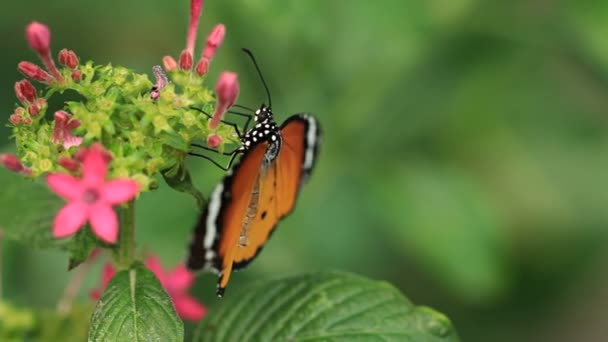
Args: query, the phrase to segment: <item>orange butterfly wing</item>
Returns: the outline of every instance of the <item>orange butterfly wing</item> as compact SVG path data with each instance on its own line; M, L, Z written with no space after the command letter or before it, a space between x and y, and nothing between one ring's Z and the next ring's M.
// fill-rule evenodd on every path
M191 244L188 265L192 270L202 268L212 270L219 274L218 294L222 294L228 283L232 270L244 267L255 258L269 238L279 221L290 213L293 208L301 185L312 169L317 151L319 134L317 121L311 116L296 115L289 118L281 127L282 145L277 158L268 164L263 165L265 153L269 142L260 143L247 152L233 170L214 191L205 212L197 225L194 238Z

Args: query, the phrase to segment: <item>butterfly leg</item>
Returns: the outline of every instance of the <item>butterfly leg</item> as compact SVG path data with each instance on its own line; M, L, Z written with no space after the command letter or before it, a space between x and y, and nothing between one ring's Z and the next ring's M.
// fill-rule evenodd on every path
M225 152L221 154L226 155L230 155L231 157L227 166L223 166L216 161L210 157L205 155L193 152L189 152L188 154L194 156L202 158L207 160L211 162L219 168L223 170L224 171L228 171L231 167L236 157L236 155L240 153L239 149L238 148L231 152ZM218 151L210 148L195 144L192 144L193 146L200 147L206 150L212 151L217 153L221 153Z

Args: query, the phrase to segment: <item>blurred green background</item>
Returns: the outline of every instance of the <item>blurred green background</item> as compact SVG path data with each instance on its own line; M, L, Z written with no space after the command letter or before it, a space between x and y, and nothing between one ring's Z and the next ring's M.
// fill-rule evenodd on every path
M223 69L240 73L242 105L257 106L265 99L263 89L241 47L253 49L269 82L279 122L297 111L314 112L323 124L325 135L318 166L300 198L296 212L284 221L255 264L233 277L228 292L253 281L311 270L341 269L392 282L417 304L429 305L449 315L464 341L596 341L608 338L605 317L608 312L608 194L604 178L608 176L608 2L596 0L583 2L544 0L487 1L477 0L378 1L266 0L205 1L199 43L218 21L227 25L227 37L211 67L210 86ZM20 60L37 61L24 40L24 26L33 19L48 23L52 30L54 53L63 47L74 49L83 60L124 65L146 73L167 54L175 56L184 48L189 5L187 0L26 1L4 0L0 16L0 92L0 115L6 120L16 100L11 87L21 77L15 67ZM67 280L65 253L37 251L6 241L4 253L4 296L17 304L53 307ZM143 195L139 206L138 241L170 266L182 260L196 214L192 199L163 187L160 191ZM198 184L207 193L223 174L201 159L190 163ZM195 291L210 306L218 304L213 294L217 277L207 274L198 278ZM1 127L1 144L9 144L9 130ZM81 295L98 281L94 271Z

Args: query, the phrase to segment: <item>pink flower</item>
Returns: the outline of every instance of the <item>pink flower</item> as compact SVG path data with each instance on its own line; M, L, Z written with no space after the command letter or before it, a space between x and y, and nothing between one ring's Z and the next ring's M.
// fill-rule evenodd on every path
M31 48L36 51L47 69L53 77L61 82L64 82L64 78L59 72L55 65L51 55L50 44L50 32L47 26L41 23L33 21L26 28L26 38Z
M199 21L200 16L202 11L202 6L203 0L192 0L190 8L190 23L188 31L187 41L187 45L186 49L192 56L194 53L194 49L196 38Z
M177 70L178 65L174 58L170 56L164 56L163 59L162 59L165 70L169 71L173 71Z
M100 144L95 144L82 153L82 175L80 179L68 174L60 173L52 173L47 176L47 183L51 189L60 196L69 201L57 214L53 223L53 235L58 238L66 237L74 234L88 221L94 233L102 240L109 243L116 243L118 235L118 220L112 206L126 202L134 198L140 189L136 181L128 179L118 179L106 182L105 180L108 164L107 153Z
M186 320L197 321L203 317L207 309L199 303L197 300L186 292L192 285L195 279L194 275L186 269L185 265L181 264L177 265L171 272L165 272L158 258L151 256L146 259L146 265L157 277L173 301L176 311L180 317Z
M208 71L209 65L211 61L214 56L217 49L223 41L225 34L225 26L222 24L217 24L209 35L207 39L206 45L202 53L201 59L199 61L196 66L196 71L199 76L205 75Z
M220 136L214 133L211 133L207 138L207 146L211 148L217 148L222 144L222 140Z
M90 298L96 301L98 300L116 272L111 263L106 263L102 270L101 285L96 289L90 291L89 294Z
M179 59L179 63L180 69L187 71L189 71L192 67L193 62L193 58L192 54L188 51L187 50L183 50L181 54Z
M194 275L188 271L183 264L179 264L171 272L165 272L158 258L151 256L146 259L145 264L156 276L163 287L171 299L178 315L184 320L197 321L201 320L206 312L206 308L187 292L194 282ZM98 300L112 278L116 272L110 263L103 267L100 287L90 292L90 297L95 300Z
M230 106L232 106L238 97L239 91L238 74L231 72L223 72L220 76L216 86L217 101L215 110L212 118L209 124L209 128L216 129L223 116Z
M26 38L31 48L37 52L41 55L50 53L50 32L47 26L38 22L34 21L26 27Z
M23 174L23 175L30 176L32 172L31 169L27 168L18 158L18 157L12 154L0 154L0 164L2 165L10 171Z
M30 62L23 61L18 64L18 69L21 73L30 78L43 83L48 84L52 83L55 79L49 74L38 66Z
M71 69L75 69L78 66L79 62L77 55L72 50L62 49L59 53L59 63Z
M32 84L27 80L22 80L15 83L14 89L17 97L22 104L29 104L34 102L37 98L37 94L36 90Z
M71 114L64 111L58 111L54 113L55 120L53 132L51 139L54 143L58 144L62 144L65 149L68 149L73 146L79 146L82 142L84 138L73 135L70 131L80 126L80 122L77 120L69 120L72 118Z

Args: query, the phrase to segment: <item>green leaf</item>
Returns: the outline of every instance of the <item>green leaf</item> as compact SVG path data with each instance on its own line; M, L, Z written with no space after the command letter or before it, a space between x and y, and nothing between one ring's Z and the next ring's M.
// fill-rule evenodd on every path
M194 341L354 341L458 341L457 336L448 318L430 308L415 306L390 284L344 273L332 272L326 273L308 274L256 284L232 295L228 293L226 299L217 305L197 328Z
M69 253L70 253L68 266L68 270L72 270L83 262L86 261L89 256L93 250L98 244L98 241L93 234L91 230L87 228L88 229L82 229L76 233L68 247Z
M63 200L53 193L43 184L0 168L0 186L2 190L2 196L0 196L0 227L9 238L22 242L31 247L50 247L66 245L69 240L58 240L52 236L51 227L55 214L63 204Z
M135 263L130 269L119 272L112 279L97 304L91 319L91 326L89 332L89 341L161 341L165 342L182 341L184 335L183 324L177 315L170 299L153 273L140 263Z

